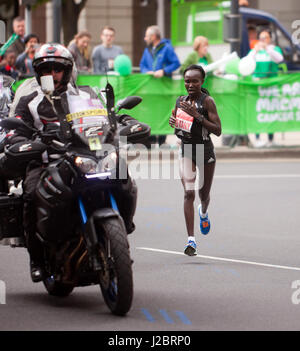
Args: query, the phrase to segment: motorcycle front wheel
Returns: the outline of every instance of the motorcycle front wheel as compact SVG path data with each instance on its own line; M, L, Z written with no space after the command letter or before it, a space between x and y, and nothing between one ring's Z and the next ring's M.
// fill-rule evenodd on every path
M132 263L130 256L127 234L124 225L116 218L108 218L101 221L101 225L97 225L97 230L100 246L99 250L100 260L102 263L102 268L99 274L100 287L105 301L112 313L116 315L124 315L130 310L133 297L133 286Z

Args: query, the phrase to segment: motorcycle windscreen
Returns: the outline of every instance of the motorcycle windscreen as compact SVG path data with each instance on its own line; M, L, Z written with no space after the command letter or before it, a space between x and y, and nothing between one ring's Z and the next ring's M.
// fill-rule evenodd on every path
M0 118L4 118L8 115L9 109L8 105L12 100L11 87L14 82L14 78L13 80L10 76L5 76L0 73ZM1 126L0 129L1 131Z
M3 87L6 88L11 88L15 81L13 78L7 75L5 75L1 73L0 74L0 91Z
M78 95L68 95L67 100L68 98L69 113L66 117L67 120L72 126L73 133L77 134L83 143L84 142L93 151L102 149L102 145L110 129L110 125L106 108L103 106L102 102L98 99L84 98Z

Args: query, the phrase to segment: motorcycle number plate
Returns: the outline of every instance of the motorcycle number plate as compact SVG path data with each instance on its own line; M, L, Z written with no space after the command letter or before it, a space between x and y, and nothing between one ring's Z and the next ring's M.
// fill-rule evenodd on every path
M97 150L101 150L102 148L102 146L99 138L97 137L93 137L88 139L89 145L90 150L94 151Z

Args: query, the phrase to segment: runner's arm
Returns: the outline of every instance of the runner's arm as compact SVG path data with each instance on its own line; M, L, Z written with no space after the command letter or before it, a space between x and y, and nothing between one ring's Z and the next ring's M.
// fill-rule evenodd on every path
M220 118L218 114L216 106L213 98L209 96L205 99L204 104L204 106L208 112L208 119L203 119L202 124L208 131L209 132L215 134L216 136L220 136L222 131L221 122Z

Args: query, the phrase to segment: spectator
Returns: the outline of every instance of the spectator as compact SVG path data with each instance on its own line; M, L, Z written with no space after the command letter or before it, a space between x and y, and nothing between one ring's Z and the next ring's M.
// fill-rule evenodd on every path
M146 73L152 75L157 78L163 77L164 76L171 77L173 71L175 71L180 65L179 60L169 40L165 39L161 39L161 34L160 30L158 26L151 26L146 29L146 31L144 39L147 45L147 48L145 48L143 55L141 59L140 64L141 73ZM152 135L147 142L150 142L146 145L149 149L152 143L158 142L159 146L166 142L166 135Z
M144 39L147 45L147 48L145 48L140 64L141 73L145 73L150 74L157 78L165 76L171 77L172 73L180 66L179 60L169 40L167 39L161 39L161 34L160 30L158 26L151 26L147 28Z
M24 52L25 48L24 38L25 32L25 20L21 17L16 17L13 21L13 32L18 35L18 37L9 48L11 50L15 52L16 53L16 57L20 54Z
M108 71L113 71L114 67L114 59L119 55L123 54L123 49L119 46L113 44L115 37L115 29L109 26L105 26L101 33L101 37L102 43L94 48L92 53L93 69L94 73L100 74L104 74Z
M77 34L76 34L74 38L70 43L68 47L69 51L71 52L75 62L77 70L80 72L90 72L91 70L91 63L90 59L89 46L91 39L91 34L86 31L82 31Z
M259 79L271 77L276 77L278 70L278 64L283 61L283 57L282 50L277 46L271 45L271 31L268 29L262 29L258 34L258 43L249 52L248 56L253 58L256 62L256 68L253 76L255 79ZM264 146L265 143L259 140L259 134L256 134L256 147ZM270 133L268 135L268 146L273 145L274 134Z
M256 27L254 25L250 25L248 28L248 35L249 45L250 49L254 49L255 45L258 43Z
M283 61L283 57L282 50L277 46L271 45L271 31L268 29L264 29L259 32L258 37L258 43L254 47L249 53L248 56L254 58L256 62L256 67L255 71L253 75L256 78L264 78L273 77L277 75L278 69L278 64Z
M0 73L7 75L11 77L16 80L17 79L19 74L15 66L16 60L16 56L15 52L10 49L8 49L5 53L3 57L3 64L0 69Z
M200 64L203 66L207 65L212 62L211 56L208 52L208 48L209 44L207 38L203 36L197 36L194 40L193 46L194 52L190 53L180 68L180 73L182 74L187 67L193 64Z
M32 66L32 62L34 58L35 53L39 46L39 37L35 34L28 34L24 39L25 47L25 51L17 57L16 63L16 67L19 71L21 74L28 75L34 75L34 71Z

